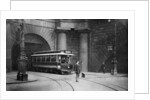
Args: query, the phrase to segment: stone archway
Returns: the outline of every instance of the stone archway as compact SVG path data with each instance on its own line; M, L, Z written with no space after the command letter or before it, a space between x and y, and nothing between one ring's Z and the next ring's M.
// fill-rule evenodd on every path
M32 33L29 33L25 34L25 47L26 53L32 52L32 53L37 51L50 50L51 50L51 49L48 43L44 38L39 35Z
M39 35L32 33L29 33L25 34L25 49L26 55L28 58L28 62L29 60L28 65L29 63L28 69L30 69L31 56L34 52L39 51L51 50L51 49L48 43L44 38Z
M26 55L28 58L28 69L30 68L31 56L34 52L39 51L47 50L51 50L50 46L49 45L45 39L39 35L38 35L34 33L28 33L24 35L25 39L25 49ZM13 70L17 70L17 60L19 56L20 52L20 45L18 44L14 44L12 48L12 53L11 57L12 61L12 68Z

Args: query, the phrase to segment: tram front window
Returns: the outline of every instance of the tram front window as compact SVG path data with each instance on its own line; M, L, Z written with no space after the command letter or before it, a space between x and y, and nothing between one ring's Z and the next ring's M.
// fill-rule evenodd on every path
M67 56L62 56L61 59L61 63L68 63L69 59Z

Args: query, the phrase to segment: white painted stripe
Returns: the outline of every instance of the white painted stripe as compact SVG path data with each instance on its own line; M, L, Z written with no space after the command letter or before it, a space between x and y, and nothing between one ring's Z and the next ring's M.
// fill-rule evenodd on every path
M37 67L50 68L57 68L57 66L53 65L32 65L33 67Z
M30 56L40 56L53 55L69 55L73 56L73 54L61 53L49 53L45 54L34 54Z

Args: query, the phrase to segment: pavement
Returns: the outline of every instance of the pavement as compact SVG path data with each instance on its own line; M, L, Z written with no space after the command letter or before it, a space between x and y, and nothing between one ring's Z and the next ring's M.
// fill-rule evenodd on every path
M36 77L29 74L28 80L26 81L18 81L17 78L17 72L13 72L11 73L7 73L7 75L5 76L7 76L6 80L6 84L17 84L26 83L33 82L37 81L37 78Z
M50 73L34 72L29 71L31 72L28 72L28 81L20 81L16 80L17 72L11 72L6 74L7 78L6 79L6 90L9 91L127 91L128 89L128 75L126 74L122 74L112 75L109 73L104 73L106 74L101 73L85 72L84 71L85 77L85 78L80 77L79 80L79 82L76 82L75 79L76 76L74 72L72 74L66 75L68 74L62 75Z

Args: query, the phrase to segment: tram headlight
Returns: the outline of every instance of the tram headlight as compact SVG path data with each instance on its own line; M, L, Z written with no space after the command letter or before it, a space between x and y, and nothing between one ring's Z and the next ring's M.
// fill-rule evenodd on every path
M58 66L57 66L59 70L61 67L59 64Z

